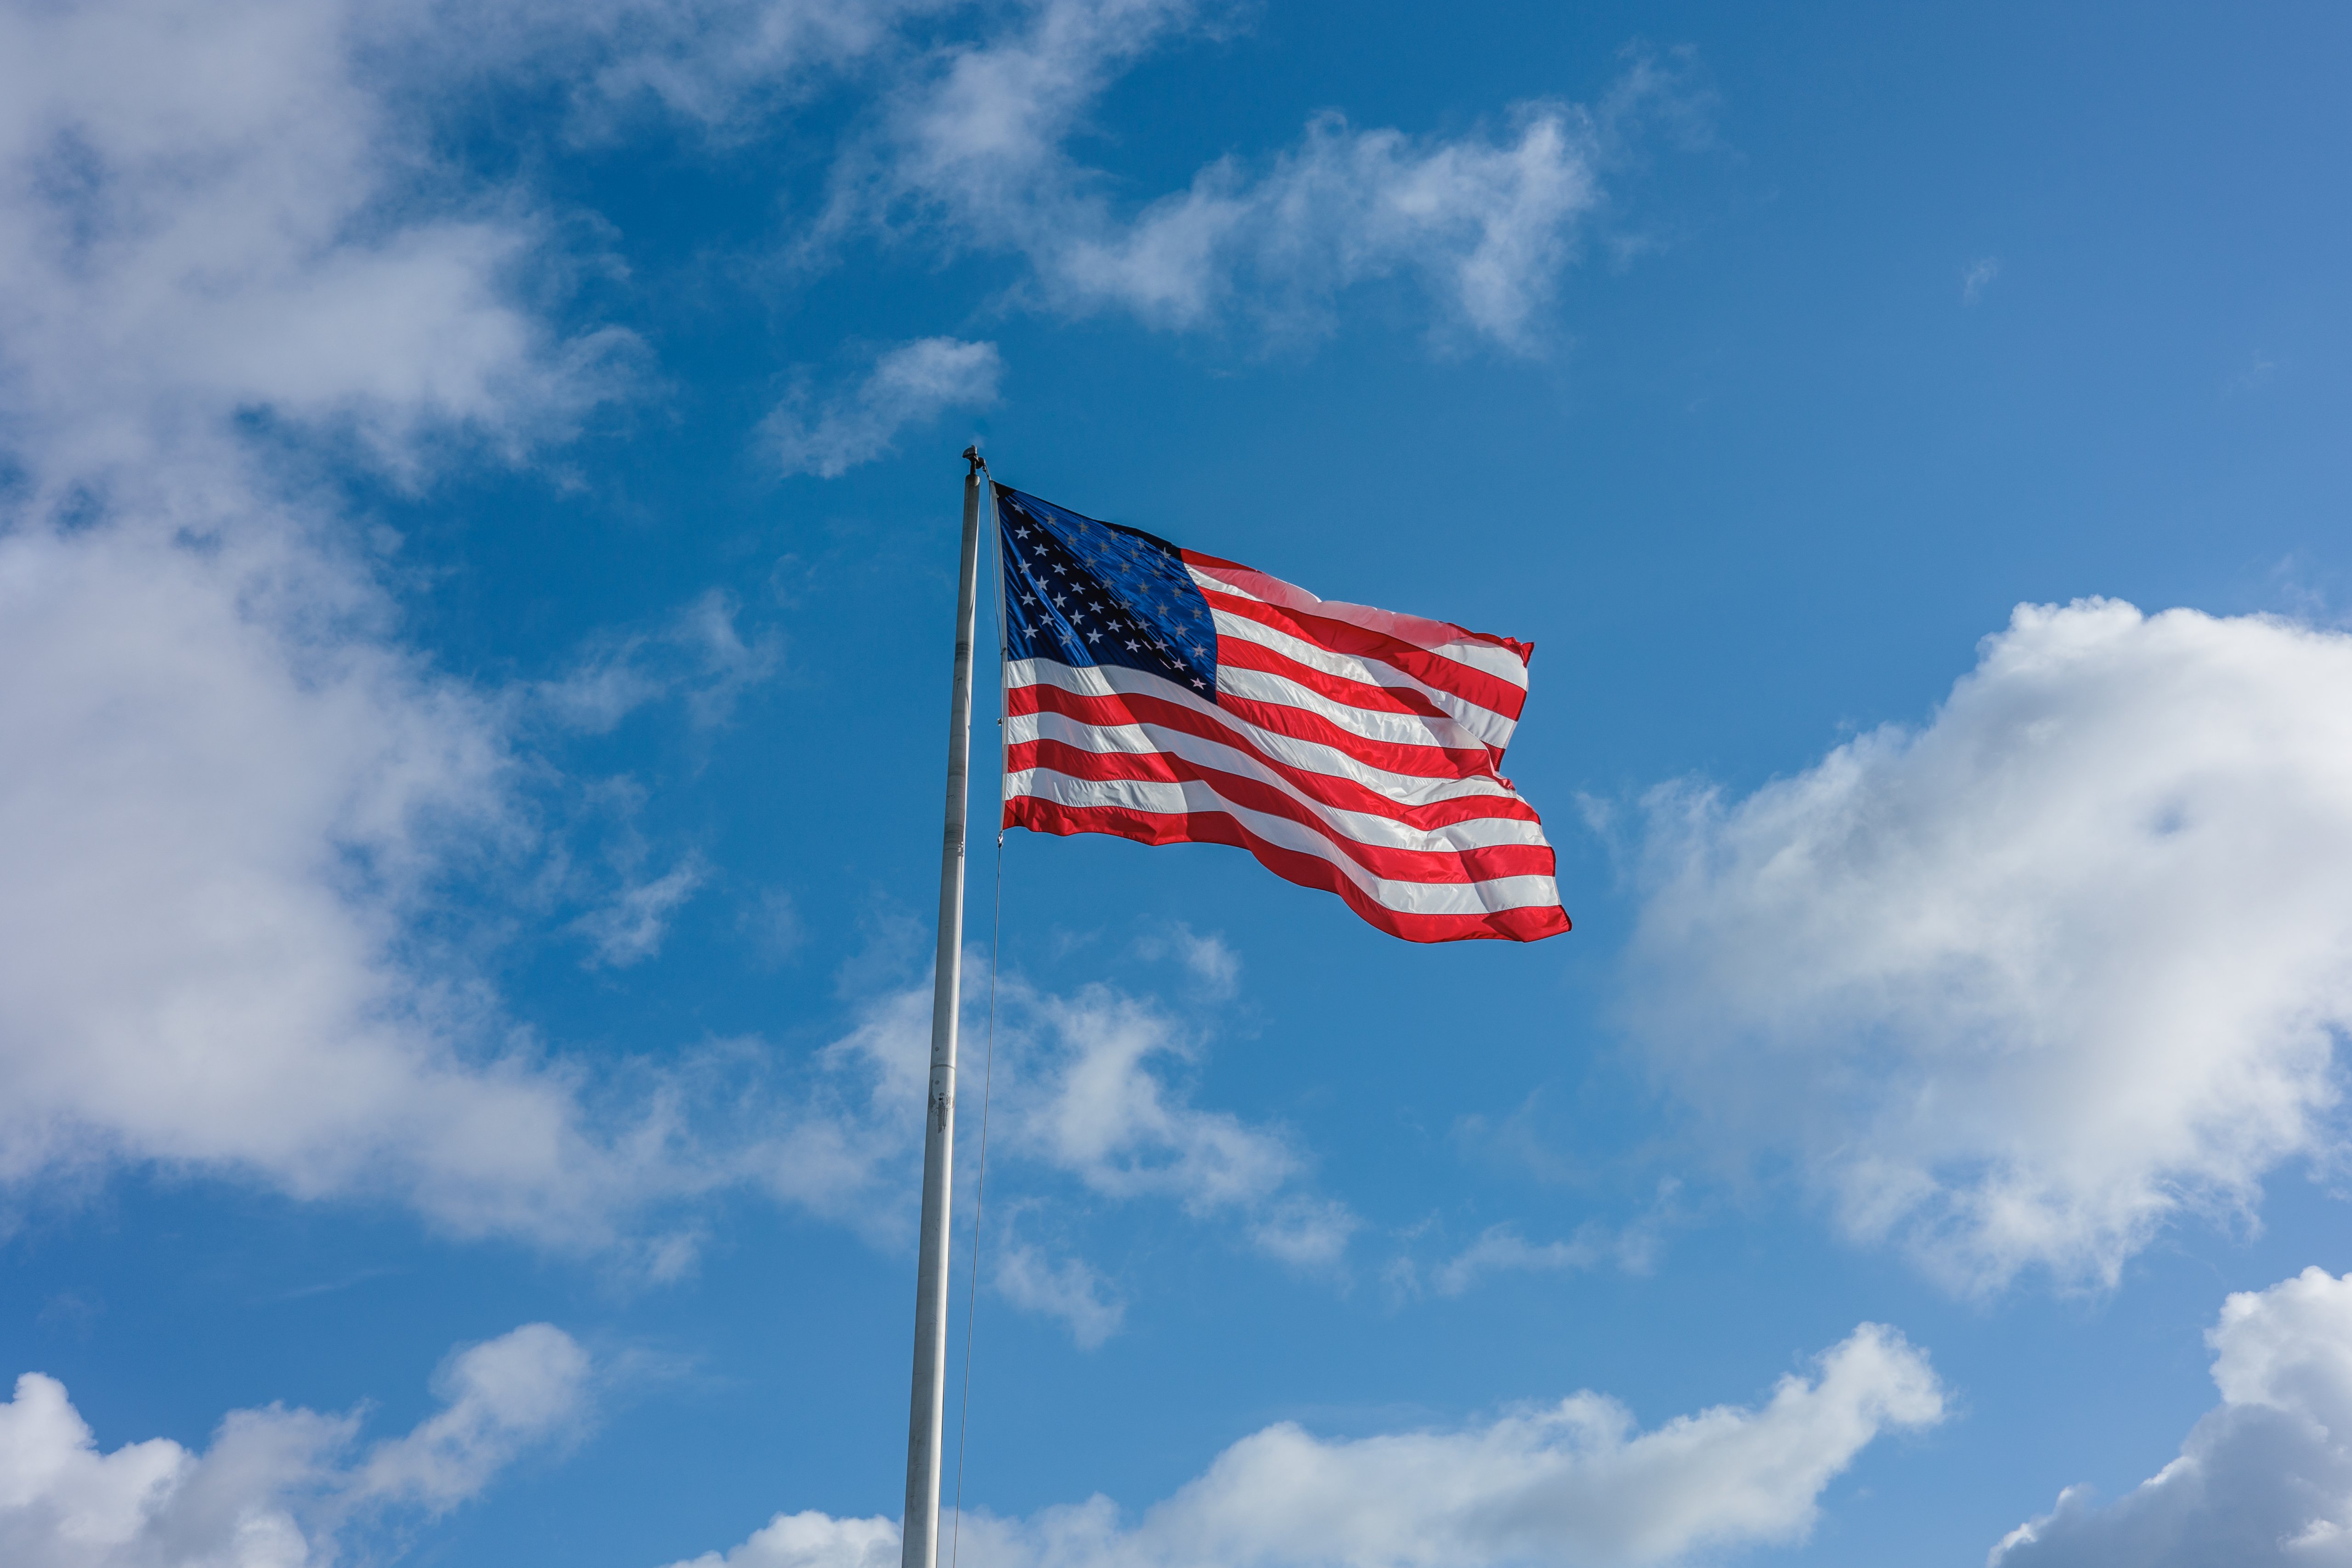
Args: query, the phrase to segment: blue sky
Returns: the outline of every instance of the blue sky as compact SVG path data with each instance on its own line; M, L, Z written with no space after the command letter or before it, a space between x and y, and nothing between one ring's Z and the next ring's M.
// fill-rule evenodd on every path
M1009 837L961 1552L980 1566L2312 1563L2352 1560L2352 1294L2340 1041L2352 1022L2351 214L2341 196L2352 27L2335 7L1249 6L1178 0L627 0L457 6L111 0L0 12L0 1375L1 1560L42 1568L559 1563L596 1568L867 1568L897 1561L930 917L962 445L978 438L1007 483L1343 598L1533 641L1532 695L1507 770L1549 821L1576 932L1536 946L1409 946L1224 849ZM995 862L975 855L965 1061L981 1062Z

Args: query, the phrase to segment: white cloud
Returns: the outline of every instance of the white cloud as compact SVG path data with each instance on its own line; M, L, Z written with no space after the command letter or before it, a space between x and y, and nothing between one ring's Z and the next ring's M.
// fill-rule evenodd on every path
M1168 1201L1202 1221L1232 1223L1254 1249L1296 1269L1335 1269L1360 1221L1345 1205L1305 1190L1307 1163L1284 1131L1194 1104L1179 1074L1201 1057L1203 1042L1155 1003L1098 984L1060 996L1006 976L1000 983L990 1155L990 1203L1067 1204L1072 1195L1037 1185L1058 1178L1076 1184L1077 1200ZM919 1150L927 1072L931 989L928 980L874 996L856 1028L818 1053L819 1070L798 1100L758 1113L765 1135L741 1157L741 1167L786 1200L862 1230L880 1245L899 1245L911 1231L914 1186L907 1173ZM1034 1252L992 1281L1014 1302L1063 1319L1082 1341L1115 1330L1118 1309L1108 1286L1079 1260L1055 1261ZM967 994L960 1131L968 1141L978 1133L978 1061L984 999Z
M897 1522L881 1517L838 1519L813 1511L789 1515L781 1514L742 1543L722 1554L713 1551L673 1568L888 1568L901 1560L900 1531Z
M632 105L647 99L724 138L754 131L761 117L786 107L835 74L901 47L905 22L950 8L944 0L511 0L486 15L476 7L436 7L431 15L435 28L464 40L467 51L478 55L486 32L493 41L492 57L509 69L547 69L572 86L577 130L591 133L620 131Z
M1192 977L1201 997L1213 1000L1229 999L1238 984L1242 961L1218 932L1197 936L1185 922L1170 922L1137 941L1136 954L1150 962L1172 957Z
M1260 1251L1303 1271L1338 1270L1352 1238L1363 1222L1346 1204L1339 1200L1290 1193L1258 1205L1247 1226L1248 1238Z
M657 631L597 639L572 671L561 678L539 683L530 690L533 702L561 727L590 734L608 734L634 711L665 696L680 695L692 724L703 730L727 724L746 691L774 674L782 660L782 638L771 628L747 641L738 623L740 608L726 591L712 588L696 598Z
M0 770L0 1173L11 1185L135 1161L240 1174L304 1198L363 1191L399 1197L458 1233L505 1232L572 1246L608 1243L640 1203L705 1180L677 1156L658 1115L599 1127L574 1077L519 1044L461 967L435 962L411 922L445 877L530 843L507 706L403 648L394 609L342 519L288 493L240 431L248 419L338 444L405 474L450 435L518 452L613 390L610 336L560 342L516 298L517 271L543 236L517 204L445 199L422 138L352 67L356 11L289 0L108 0L0 9L0 422L20 483L0 520L0 666L40 677L0 682L0 754L38 763Z
M663 876L624 887L611 902L582 917L575 925L593 947L593 961L611 967L627 967L657 955L670 918L707 880L708 871L698 855L689 855Z
M372 1452L360 1474L357 1490L366 1497L409 1500L440 1512L477 1494L488 1480L528 1447L575 1429L582 1416L590 1361L577 1343L553 1326L538 1322L458 1354L435 1380L446 1406L402 1438L381 1444Z
M1111 1297L1104 1281L1089 1265L1076 1258L1050 1259L1036 1248L1007 1235L990 1245L995 1260L992 1281L1002 1296L1023 1309L1063 1321L1080 1349L1096 1349L1119 1329L1124 1317L1124 1303Z
M1302 1261L1328 1261L1328 1236L1353 1224L1344 1212L1303 1198L1291 1188L1306 1165L1287 1138L1275 1129L1252 1125L1229 1113L1200 1109L1166 1072L1196 1060L1201 1042L1169 1015L1149 1002L1096 984L1064 997L1022 988L1014 991L1013 1038L1013 1071L1002 1100L1010 1152L1072 1175L1092 1191L1112 1197L1165 1197L1198 1216L1234 1212L1253 1221L1253 1233L1269 1251Z
M1437 1294L1450 1296L1464 1294L1483 1277L1496 1272L1552 1272L1590 1269L1607 1256L1604 1248L1592 1237L1580 1233L1575 1239L1530 1244L1517 1226L1507 1222L1486 1228L1472 1243L1435 1270L1432 1283Z
M364 584L302 538L270 538L252 517L200 549L121 524L61 536L36 527L0 538L0 665L46 676L0 683L0 750L42 766L0 769L0 1180L17 1182L124 1159L203 1166L253 1176L300 1197L389 1189L459 1232L511 1231L577 1242L601 1237L645 1172L593 1134L571 1082L515 1053L466 1054L491 1021L469 991L416 972L397 958L404 915L431 889L444 852L512 835L506 747L488 705L363 631L305 634L323 605L373 610Z
M1660 1181L1655 1199L1647 1211L1627 1225L1613 1228L1596 1220L1581 1223L1569 1239L1538 1242L1528 1240L1518 1222L1507 1221L1489 1226L1451 1257L1427 1267L1408 1254L1393 1258L1383 1270L1384 1281L1398 1297L1412 1297L1425 1288L1438 1296L1459 1296L1496 1274L1567 1272L1612 1266L1631 1275L1652 1272L1663 1244L1663 1230L1675 1220L1681 1180L1671 1177ZM1433 1218L1406 1234L1410 1237L1438 1229Z
M1231 159L1203 168L1186 192L1159 200L1124 227L1092 224L1093 233L1056 245L1042 235L1034 252L1050 298L1072 309L1119 305L1154 325L1186 329L1211 324L1245 297L1248 309L1286 326L1314 325L1338 293L1367 280L1402 275L1417 278L1442 309L1475 333L1510 348L1532 346L1535 317L1572 254L1575 225L1599 204L1594 133L1585 116L1566 105L1524 104L1514 110L1512 132L1501 138L1413 139L1394 129L1358 131L1335 114L1310 121L1301 142L1256 176Z
M784 474L808 473L830 478L887 453L901 429L929 423L951 408L984 408L996 401L1003 366L995 344L935 337L907 343L879 355L870 371L856 387L833 396L812 413L805 395L798 395L772 413L763 428Z
M71 6L13 5L0 12L0 399L38 484L76 483L170 452L185 466L219 443L221 420L245 409L353 430L390 461L404 462L418 434L459 423L508 443L556 425L613 388L612 357L628 345L612 333L561 344L509 298L505 278L537 237L529 219L407 210L420 160L414 138L352 75L346 8L292 0L106 0Z
M1620 131L1650 103L1677 91L1660 68L1637 62L1596 112L1549 101L1515 105L1503 133L1415 138L1395 129L1358 130L1334 113L1312 120L1296 147L1258 166L1230 157L1203 167L1186 188L1124 215L1102 193L1108 177L1076 162L1067 146L1116 77L1172 33L1198 25L1203 9L1184 0L1037 0L1020 27L946 51L938 73L907 82L891 99L877 143L844 161L825 232L834 235L858 223L938 222L963 246L1018 251L1033 270L1039 302L1066 313L1118 308L1156 327L1199 329L1241 315L1281 333L1317 329L1340 292L1375 278L1416 279L1446 322L1510 349L1532 349L1541 339L1539 316L1602 197L1598 174Z
M386 1440L352 1460L362 1418L273 1406L229 1414L201 1455L161 1437L103 1452L59 1383L37 1373L18 1378L13 1401L0 1406L0 1560L22 1568L329 1568L343 1542L362 1536L392 1510L441 1513L478 1494L524 1451L567 1436L584 1417L590 1362L570 1336L544 1323L526 1326L456 1355L439 1378L449 1403L405 1437Z
M1224 1450L1203 1474L1128 1525L1106 1497L1013 1521L966 1514L961 1552L978 1568L1151 1568L1213 1563L1234 1568L1314 1563L1358 1568L1486 1568L1507 1563L1580 1568L1671 1563L1741 1545L1801 1541L1811 1528L1822 1490L1882 1433L1931 1427L1944 1416L1944 1391L1924 1356L1891 1330L1866 1324L1821 1357L1815 1378L1783 1377L1768 1401L1753 1408L1714 1407L1641 1433L1622 1404L1589 1392L1463 1428L1326 1441L1288 1422L1264 1429ZM895 1550L896 1532L887 1520L838 1520L807 1512L780 1518L742 1547L674 1568L862 1568Z
M2222 1402L2197 1422L2174 1461L2130 1493L2103 1509L2080 1487L2063 1492L2053 1511L2012 1531L1990 1554L1993 1568L2245 1568L2352 1564L2352 1281L2312 1268L2263 1291L2232 1293L2208 1338Z
M2066 1281L2114 1281L2123 1261L2180 1209L2251 1214L2263 1175L2285 1158L2336 1148L2335 1033L2352 1025L2352 638L2265 617L2218 618L2183 610L2149 617L2118 601L2085 601L2065 607L2021 606L1924 730L1887 727L1838 747L1813 768L1736 802L1692 786L1654 796L1646 904L1634 945L1634 1019L1660 1070L1723 1129L1752 1147L1795 1146L1853 1236L1899 1239L1947 1280L1984 1288L2036 1265Z

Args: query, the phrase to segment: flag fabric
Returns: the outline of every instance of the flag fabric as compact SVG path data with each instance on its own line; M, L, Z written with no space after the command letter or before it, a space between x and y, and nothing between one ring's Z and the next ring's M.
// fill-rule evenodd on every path
M1005 640L1005 824L1055 834L1103 831L1149 843L1212 842L1241 847L1287 881L1336 894L1374 926L1407 940L1538 939L1570 929L1539 818L1496 770L1525 702L1529 644L1417 617L1322 600L1286 582L1128 527L1097 521L998 484Z

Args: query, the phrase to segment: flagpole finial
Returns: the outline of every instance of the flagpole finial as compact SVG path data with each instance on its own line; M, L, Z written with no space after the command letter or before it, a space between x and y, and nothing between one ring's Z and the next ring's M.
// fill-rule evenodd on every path
M988 471L985 460L981 455L976 444L967 447L961 455L971 465L971 475L976 475Z

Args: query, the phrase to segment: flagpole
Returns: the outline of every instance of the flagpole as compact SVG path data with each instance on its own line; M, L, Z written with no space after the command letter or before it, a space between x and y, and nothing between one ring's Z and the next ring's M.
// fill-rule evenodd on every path
M967 818L970 713L976 608L976 570L985 465L975 446L963 453L971 465L964 489L958 601L926 1125L906 1495L902 1540L902 1568L935 1568L940 1474L949 1280L948 1246Z

